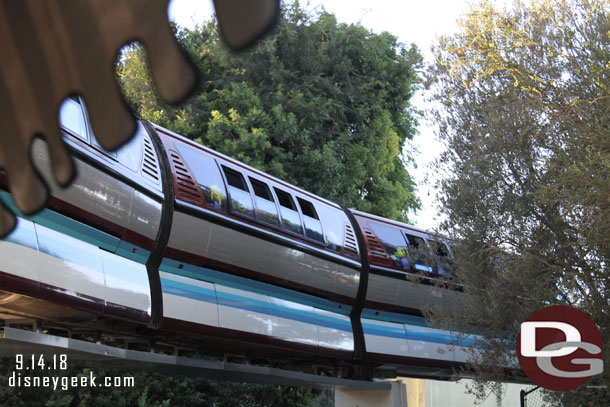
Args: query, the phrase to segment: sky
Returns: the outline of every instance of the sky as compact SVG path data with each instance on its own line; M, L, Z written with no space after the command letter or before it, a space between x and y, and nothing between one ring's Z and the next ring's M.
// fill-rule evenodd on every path
M458 27L457 20L468 11L470 2L465 0L343 0L311 1L301 0L301 5L311 11L323 7L327 11L335 14L339 22L360 24L376 33L387 31L393 34L404 44L416 44L422 53L426 62L430 62L432 55L430 49L438 37L455 32ZM418 185L418 195L422 203L422 208L416 215L410 214L411 223L423 229L433 229L439 224L438 208L435 202L436 192L429 183L424 183L426 174L429 170L429 164L445 148L435 138L436 127L422 118L419 123L418 134L405 150L412 151L418 168L408 168ZM172 0L168 10L170 17L180 25L186 27L193 27L212 17L213 11L211 0ZM428 108L423 95L420 91L413 100L414 106L421 110Z

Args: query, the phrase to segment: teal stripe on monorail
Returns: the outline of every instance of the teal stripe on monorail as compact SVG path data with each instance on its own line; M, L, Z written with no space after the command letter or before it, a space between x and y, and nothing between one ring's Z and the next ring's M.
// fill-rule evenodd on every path
M458 337L447 332L439 331L434 332L426 331L418 331L417 327L413 326L398 324L395 327L379 325L368 323L363 323L364 334L371 335L418 341L442 344L451 345L471 346L474 341L472 338L466 338L458 339Z
M297 321L313 325L317 325L329 328L351 332L351 324L347 321L326 317L321 318L312 311L308 311L300 310L282 306L264 301L223 292L222 289L217 287L218 304L221 305L247 310L259 313Z
M327 300L307 294L261 282L225 273L202 267L195 266L187 263L180 262L170 259L164 258L160 270L173 274L195 279L223 285L229 287L251 292L257 293L306 305L347 316L351 311L351 306ZM182 264L182 268L178 267Z
M36 225L28 220L17 216L17 225L14 231L2 240L29 248L33 250L94 272L101 273L103 265L104 274L126 282L139 285L148 284L148 275L143 265L132 262L108 252L104 252L95 246L41 225Z
M246 310L258 313L273 316L273 308L268 302L242 296L226 293L217 288L218 305Z
M348 321L327 317L320 317L313 312L313 310L309 311L301 310L282 306L264 301L223 292L221 288L217 288L218 304L248 310L259 313L293 320L314 325L324 326L328 328L342 330L351 332L351 325Z
M150 255L150 251L147 250L140 247L124 241L121 241L116 249L116 254L120 256L142 264L145 264L148 259ZM133 248L136 249L134 254Z
M19 217L17 217L17 223L15 229L7 236L3 240L11 243L30 248L30 249L38 251L38 245L37 238L33 223L29 221Z
M209 282L218 283L230 287L262 294L325 310L347 316L351 311L351 306L334 302L292 290L224 273L211 269L199 267L184 263L184 269L178 268L179 262L169 259L163 259L161 270L170 273ZM9 208L27 221L31 221L56 231L102 248L108 251L115 253L121 257L144 264L148 257L150 252L142 248L135 246L80 222L48 209L44 209L36 215L27 217L20 213L16 207L11 195L4 191L0 191L0 196ZM25 241L14 232L5 239L35 249L35 235L26 237ZM53 255L54 249L47 247L47 254ZM136 253L132 252L136 247ZM79 259L78 264L82 263Z
M249 297L224 292L220 286L215 290L163 278L162 280L163 292L210 303L254 312L266 315L278 317L343 331L351 332L351 325L349 321L336 318L326 315L318 315L310 311L290 308ZM64 239L53 236L62 233L46 228L38 228L38 237L40 244L40 252L89 268L93 267L91 261L92 257L101 256L98 248L74 239ZM123 262L113 259L114 254L108 253L104 258L104 265L113 265L110 274L128 281L135 278L134 282L141 282L142 273L137 268L127 271ZM407 326L407 339L446 344L454 342L458 339L448 334L438 332L423 332L411 329ZM392 327L364 323L365 334L405 339L405 331L402 326ZM33 228L29 229L24 224L27 220L20 219L16 230L12 236L13 242L37 250L30 243L36 239ZM472 345L473 339L466 338L460 343L464 346ZM101 266L101 258L97 257L99 266ZM117 272L120 267L122 271L120 276Z
M197 286L187 284L168 279L162 279L161 280L163 293L166 293L183 297L215 304L217 301L216 296L216 292L213 290Z
M26 216L18 210L11 195L5 191L0 191L0 196L5 204L20 217L73 237L80 240L90 243L112 252L116 249L119 243L119 239L106 233L63 215L48 209L44 209L32 216Z
M163 292L184 297L228 307L250 311L265 315L274 316L319 326L351 332L351 324L347 321L324 316L317 315L312 312L285 307L257 299L225 292L221 287L217 287L216 292L213 290L176 281L170 279L162 278L162 282Z
M361 317L364 319L378 320L382 321L398 323L403 323L409 325L425 327L429 326L427 322L425 317L412 315L395 313L391 312L381 311L365 308L362 313Z
M279 298L346 316L350 313L352 307L306 294L260 282L164 258L161 269L166 272L199 280L212 282L234 288ZM36 215L29 217L24 216L18 211L10 194L0 190L0 196L6 205L27 221L31 221L72 237L111 251L117 251L117 255L141 263L145 263L149 252L141 248L137 248L137 253L133 254L131 250L133 246L119 240L115 237L63 215L48 209L44 209ZM320 315L310 316L305 312L254 301L250 299L231 297L227 294L219 302L228 306L237 305L241 308L263 313L351 332L350 322ZM90 258L76 252L82 250L73 245L68 245L64 242L53 244L47 241L39 247L34 231L19 227L4 240L17 244L91 268ZM362 318L402 323L407 325L427 327L427 323L423 317L365 309ZM203 294L195 290L173 285L164 286L164 292L195 299L202 300ZM408 339L430 341L431 337L437 343L447 343L447 339L456 340L452 335L434 334L411 332ZM405 337L398 329L388 329L378 326L365 328L367 334L395 337ZM118 278L122 278L128 281L141 282L137 273L123 273L119 276L115 267L123 267L119 262L114 262L111 273ZM464 341L470 345L473 341L466 338ZM216 302L216 298L208 297L212 302ZM178 268L178 264L183 264L183 269ZM95 253L85 250L90 255Z
M69 236L66 236L62 233L46 227L38 225L36 229L38 235L39 249L40 253L64 260L70 263L92 271L101 272L103 271L105 276L112 277L122 281L138 285L148 285L148 275L143 265L123 258L114 254L100 250L98 247Z
M363 330L366 335L372 335L403 339L406 339L406 336L404 326L397 324L399 326L393 327L371 324L369 323L363 323Z
M411 330L407 327L407 339L410 340L438 343L441 344L449 344L459 346L471 346L475 343L473 338L458 338L458 336L449 333L443 332L434 332Z

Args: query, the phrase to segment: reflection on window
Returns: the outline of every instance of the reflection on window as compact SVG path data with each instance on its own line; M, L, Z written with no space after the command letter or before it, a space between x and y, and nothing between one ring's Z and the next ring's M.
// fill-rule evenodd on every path
M195 148L179 142L174 142L175 146L190 168L197 182L200 186L207 205L215 209L226 210L226 195L223 181L218 167L214 159L202 151Z
M301 220L299 214L296 209L295 205L292 198L288 193L277 188L274 188L277 197L280 205L280 210L283 221L284 227L288 230L299 234L303 234L303 229L301 224Z
M222 166L227 181L228 187L227 187L231 203L231 210L237 214L254 217L254 209L251 196L244 179L242 175L238 172L229 168Z
M85 118L82 108L79 102L70 96L69 98L65 99L60 108L59 119L61 126L72 134L86 141L87 141L87 134Z
M344 243L347 226L344 222L344 216L341 210L324 204L321 204L316 207L317 212L320 220L324 226L325 239L326 247L334 251L340 251ZM353 231L350 226L349 230L353 235Z
M369 221L368 224L385 247L396 267L407 269L409 268L409 263L407 255L407 248L405 240L402 235L401 231L396 227L376 222Z
M404 234L407 238L409 244L408 255L411 262L416 270L427 272L433 272L434 261L431 257L427 246L423 238L408 234Z
M297 199L303 215L303 219L305 227L305 233L308 238L315 240L321 243L325 243L322 228L318 216L312 203L297 196Z
M257 219L263 222L276 226L280 226L280 222L276 206L268 186L264 183L251 177L249 177L255 197Z
M314 219L318 219L318 216L312 203L305 200L299 197L297 197L297 199L301 208L303 215L310 217Z
M449 257L449 251L447 247L444 243L435 241L430 241L433 251L437 257L437 264L438 274L445 277L451 277L455 275L456 266L454 261Z

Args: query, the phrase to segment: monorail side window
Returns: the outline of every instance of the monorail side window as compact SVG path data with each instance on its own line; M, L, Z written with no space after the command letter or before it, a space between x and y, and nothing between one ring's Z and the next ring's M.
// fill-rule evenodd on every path
M410 261L415 269L420 271L429 272L433 272L433 266L434 262L430 255L428 248L423 238L409 234L405 233L405 237L406 237L409 244L408 254Z
M394 226L383 224L378 222L368 221L368 224L384 246L389 254L395 266L405 269L409 269L409 262L407 256L407 246L405 240L402 235L401 230Z
M254 217L254 208L251 195L242 174L223 165L222 167L227 183L227 189L229 194L231 211L239 215L242 215L250 217Z
M180 154L186 162L200 187L207 205L215 209L226 210L226 194L223 180L218 167L213 157L198 149L180 142L175 142L174 144Z
M325 236L326 247L331 250L336 251L340 251L345 241L345 235L347 226L346 223L347 218L344 215L342 210L322 203L316 206L316 210L321 223L324 225L323 229Z
M437 266L438 274L445 277L451 277L455 275L455 271L456 267L455 262L450 258L450 254L448 249L445 243L440 242L436 241L430 241L433 251L437 257Z
M297 197L298 202L302 212L305 228L305 233L308 238L312 239L324 244L324 238L321 223L316 212L315 208L312 203L304 199Z
M61 126L71 134L85 141L88 141L87 127L83 110L81 105L77 98L69 97L61 104L59 115L59 119Z
M278 199L280 206L280 212L283 220L283 224L286 229L294 233L303 235L303 230L300 217L292 198L291 195L284 191L277 188L273 188Z
M272 195L268 187L265 183L251 177L249 177L250 182L255 196L256 212L257 219L265 223L280 227L280 222L276 205Z

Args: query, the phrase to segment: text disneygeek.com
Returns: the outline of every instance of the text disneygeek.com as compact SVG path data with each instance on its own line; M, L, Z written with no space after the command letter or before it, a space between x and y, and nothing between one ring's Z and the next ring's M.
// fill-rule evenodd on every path
M133 377L129 376L122 377L118 376L106 376L98 378L92 370L88 371L88 374L81 374L77 376L63 376L59 377L43 376L34 376L36 371L41 372L63 371L67 370L67 355L63 354L55 355L29 355L17 354L15 358L15 369L9 377L8 382L9 387L18 388L38 388L43 387L55 390L67 390L71 388L98 387L135 387L135 381Z

